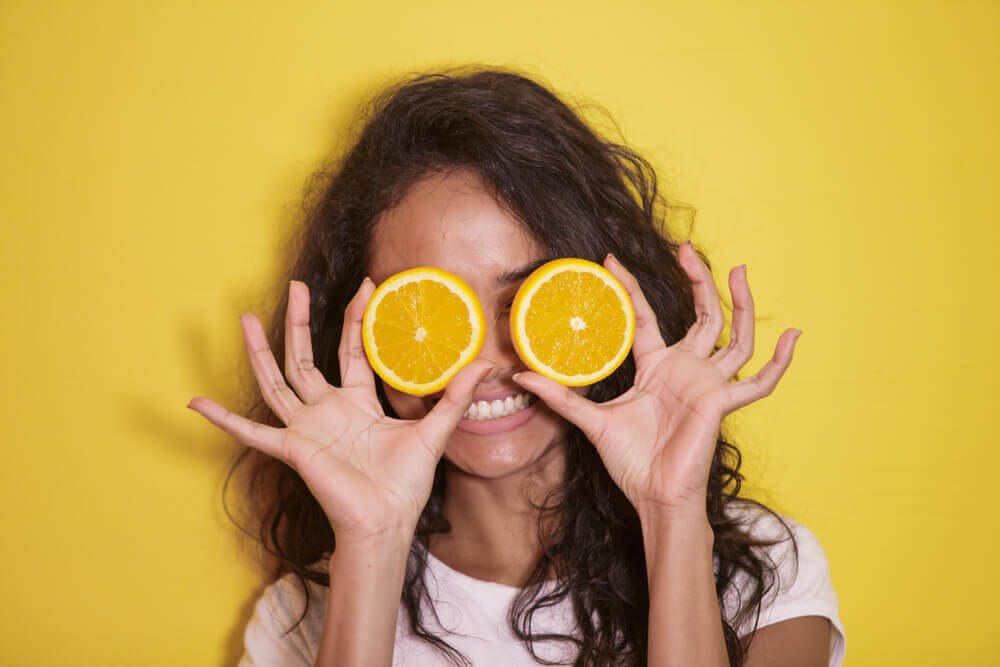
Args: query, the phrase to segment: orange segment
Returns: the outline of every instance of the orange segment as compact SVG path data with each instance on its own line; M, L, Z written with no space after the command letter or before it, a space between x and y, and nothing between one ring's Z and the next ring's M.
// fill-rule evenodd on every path
M634 311L626 290L611 273L598 264L578 258L563 258L546 263L530 275L520 287L513 302L510 320L512 339L519 356L533 370L565 385L579 386L592 384L611 374L626 358L633 342L635 326Z
M365 352L374 371L390 386L413 395L426 395L444 388L455 374L478 355L485 337L485 317L479 300L467 283L454 274L432 267L419 267L395 274L378 286L367 306L362 325Z

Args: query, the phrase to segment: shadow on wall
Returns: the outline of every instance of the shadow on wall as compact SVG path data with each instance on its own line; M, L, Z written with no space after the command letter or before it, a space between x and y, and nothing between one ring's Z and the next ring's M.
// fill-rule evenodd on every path
M221 310L232 315L232 329L237 333L238 347L220 360L210 352L218 347L211 344L218 335L199 314L178 325L179 356L195 369L200 388L192 394L206 396L233 410L245 410L247 396L256 383L240 331L239 314L252 311L266 327L285 294L287 269L294 261L289 247L302 223L302 205L308 183L301 180L301 173L275 175L273 199L287 202L275 223L274 260L265 275L256 274L251 281L238 279L226 289L225 304L201 303L199 313ZM175 410L141 401L130 410L137 426L149 430L151 424L166 446L186 448L189 453L217 473L210 499L211 512L228 538L234 560L262 579L234 611L231 627L223 640L223 665L236 666L244 652L244 635L257 601L271 582L265 581L255 542L234 525L221 504L224 480L243 446L218 429L212 434L206 434L207 423L186 427L179 426ZM313 166L313 170L328 166L326 161L340 156L353 140L352 134L361 104L393 77L373 83L360 80L331 94L328 121L319 133L328 149ZM231 495L240 488L235 477L231 481L227 505L237 519L246 524L247 518L241 515L243 499ZM181 411L189 395L176 403Z

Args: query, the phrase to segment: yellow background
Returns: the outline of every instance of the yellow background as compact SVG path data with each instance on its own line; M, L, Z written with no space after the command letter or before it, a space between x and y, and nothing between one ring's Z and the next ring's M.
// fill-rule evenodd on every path
M847 665L983 665L1000 663L995 488L1000 461L993 417L997 415L996 289L1000 10L998 2L783 2L467 3L25 2L0 2L0 265L4 299L2 411L0 663L8 665L218 665L235 663L258 582L219 503L230 443L185 403L198 394L235 406L246 366L238 316L249 309L264 317L276 294L280 245L294 223L300 189L317 162L339 146L356 104L386 81L411 71L469 61L520 66L568 96L605 105L633 145L650 157L673 194L698 208L693 239L707 252L724 291L728 267L745 262L758 307L757 354L746 370L762 367L785 326L804 329L793 364L773 396L740 412L741 440L754 493L810 526L825 546L848 634Z

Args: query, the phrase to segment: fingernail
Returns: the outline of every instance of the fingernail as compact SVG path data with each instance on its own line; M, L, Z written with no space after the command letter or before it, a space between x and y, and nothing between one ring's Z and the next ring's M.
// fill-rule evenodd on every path
M365 277L362 282L363 286L365 284L373 284L372 280L369 276L365 276Z
M747 265L745 264L743 264L739 267L743 274L744 275L746 275L747 269Z
M795 341L796 339L796 342L803 332L802 330L798 329L796 329L796 336Z
M520 375L520 373L516 373L512 375L512 378L515 382L519 380L518 379Z

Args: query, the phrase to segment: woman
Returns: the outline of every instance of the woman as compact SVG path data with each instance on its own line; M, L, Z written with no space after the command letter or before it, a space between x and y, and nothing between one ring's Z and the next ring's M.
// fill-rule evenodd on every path
M739 451L720 434L724 416L771 393L790 362L798 330L785 330L770 361L753 378L731 381L754 353L754 314L744 266L729 272L734 312L729 346L715 345L725 322L710 270L690 244L670 240L653 169L630 148L601 139L546 87L511 70L490 68L421 75L377 95L356 144L320 179L286 294L268 334L252 314L241 317L246 344L262 395L246 419L201 396L189 405L247 447L237 462L252 462L248 494L260 502L258 538L278 564L246 630L243 664L349 665L436 664L827 665L843 660L843 629L822 548L805 526L737 496L742 482ZM601 262L626 286L637 312L637 329L631 356L611 376L593 386L569 389L527 370L509 341L508 309L520 282L539 264L556 257L579 257ZM434 265L461 276L476 290L487 316L487 336L481 354L436 395L416 397L399 392L374 376L361 344L361 318L376 285L399 270ZM482 434L463 415L472 403L528 392L532 417L517 428Z

